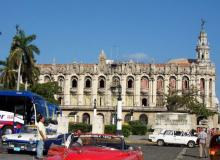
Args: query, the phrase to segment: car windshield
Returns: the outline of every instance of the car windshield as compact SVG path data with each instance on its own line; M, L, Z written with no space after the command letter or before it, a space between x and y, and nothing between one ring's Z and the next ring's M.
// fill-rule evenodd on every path
M122 138L122 137L113 136L109 135L80 135L80 137L78 138L80 138L82 142L82 146L101 146L113 148L118 149L124 149L124 142ZM74 145L70 146L73 147L73 146Z
M25 126L21 129L21 133L37 133L37 128L34 126Z

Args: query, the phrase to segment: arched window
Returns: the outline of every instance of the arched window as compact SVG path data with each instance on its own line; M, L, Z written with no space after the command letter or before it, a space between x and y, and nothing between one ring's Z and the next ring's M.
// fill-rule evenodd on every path
M50 77L48 75L44 77L44 82L47 83L51 81Z
M105 88L105 77L99 77L99 88Z
M101 117L103 121L102 121L104 125L104 115L101 113L99 113L96 115Z
M182 90L184 91L189 90L189 78L185 76L182 78Z
M147 125L148 123L148 119L147 115L143 114L141 114L139 118L139 119L142 123L143 124Z
M133 88L134 87L133 83L134 81L133 77L128 77L127 82L127 88Z
M86 77L85 80L85 88L91 88L91 78L90 77Z
M205 91L205 80L206 79L202 78L200 80L200 91L203 92Z
M157 81L157 91L159 92L163 92L164 90L164 80L162 76L158 76Z
M125 123L129 123L127 122L131 121L131 115L130 114L126 114L124 120Z
M64 77L63 76L59 76L58 79L58 86L61 87L62 91L64 90Z
M148 104L147 100L148 99L144 98L142 100L142 106L147 106Z
M72 88L77 88L77 80L78 79L74 78L72 80Z
M171 76L169 80L169 87L170 91L175 91L176 89L176 77L172 76Z
M142 77L141 80L141 89L143 89L148 90L149 88L149 79L146 77Z
M84 113L82 118L82 122L86 124L90 124L90 115L88 113Z
M212 94L212 82L213 84L212 79L210 79L209 82L209 91L210 97Z

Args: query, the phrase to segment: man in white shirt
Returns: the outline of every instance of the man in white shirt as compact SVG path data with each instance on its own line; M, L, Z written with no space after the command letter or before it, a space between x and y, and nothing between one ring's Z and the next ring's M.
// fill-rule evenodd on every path
M66 143L65 141L65 146L68 148L72 146L82 146L83 144L81 138L80 139L81 130L77 130L77 131L68 136Z
M205 128L204 128L199 132L198 136L199 140L199 149L200 157L201 159L203 155L203 151L206 158L208 155L207 154L206 145L207 137L207 133L205 132Z
M45 119L40 113L37 118L38 122L37 126L38 134L37 150L37 159L43 159L43 152L44 146L44 142L47 138L46 133L46 129L44 125Z

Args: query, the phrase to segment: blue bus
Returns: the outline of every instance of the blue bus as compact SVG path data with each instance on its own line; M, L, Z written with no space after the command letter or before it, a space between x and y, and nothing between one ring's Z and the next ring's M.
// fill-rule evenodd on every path
M0 130L2 134L12 133L16 132L16 129L21 128L21 126L28 124L36 124L36 115L39 113L43 115L46 119L47 120L51 120L56 121L57 115L62 113L61 112L60 107L54 104L48 102L42 97L37 94L34 93L29 91L9 91L4 90L0 91Z

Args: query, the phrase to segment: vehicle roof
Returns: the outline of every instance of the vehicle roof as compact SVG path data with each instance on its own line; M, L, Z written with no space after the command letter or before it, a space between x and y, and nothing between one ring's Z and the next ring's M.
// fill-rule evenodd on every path
M1 90L0 93L1 96L5 96L3 95L8 96L19 96L23 97L21 96L27 97L31 99L35 98L33 97L43 98L41 96L37 94L30 91L22 91L8 90Z

